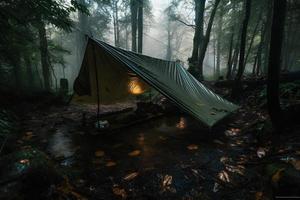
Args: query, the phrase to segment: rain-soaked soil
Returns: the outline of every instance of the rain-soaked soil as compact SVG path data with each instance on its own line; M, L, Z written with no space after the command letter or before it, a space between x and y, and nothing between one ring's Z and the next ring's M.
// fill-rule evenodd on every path
M53 159L59 167L68 177L78 193L90 199L111 199L119 197L141 199L187 199L191 198L214 199L223 195L233 196L244 199L245 195L252 196L256 190L252 191L248 188L244 191L231 189L246 184L245 173L251 173L242 164L247 151L239 129L227 132L227 137L224 133L227 127L220 127L214 131L201 127L198 122L188 116L172 114L115 132L99 133L93 127L82 127L82 117L80 110L65 106L66 107L51 107L42 111L28 113L23 117L22 128L25 134L33 133L28 140L24 139L20 145L30 145L43 151ZM240 164L231 165L232 159L239 160ZM221 193L225 189L231 192Z
M250 131L254 121L258 123L264 120L264 114L257 112L246 112L242 109L225 122L213 129L204 128L195 120L182 114L171 114L117 131L100 133L92 126L82 126L82 108L75 105L70 106L51 106L26 112L21 118L21 135L17 142L17 148L33 148L45 153L54 164L56 168L63 177L65 184L57 186L62 193L66 194L63 199L263 199L263 196L269 196L269 180L261 176L261 167L256 161L267 154L267 148L261 148L254 133ZM52 198L50 193L48 198Z

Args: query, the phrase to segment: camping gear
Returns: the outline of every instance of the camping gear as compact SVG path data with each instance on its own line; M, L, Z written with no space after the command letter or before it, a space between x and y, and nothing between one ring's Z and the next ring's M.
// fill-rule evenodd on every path
M205 124L210 127L223 118L238 108L237 106L214 93L193 77L179 62L175 62L158 59L118 48L112 46L101 41L89 38L86 48L81 68L79 74L74 83L74 92L75 90L74 100L78 102L88 103L109 104L132 99L136 96L145 94L151 87L155 89L177 105L180 108Z

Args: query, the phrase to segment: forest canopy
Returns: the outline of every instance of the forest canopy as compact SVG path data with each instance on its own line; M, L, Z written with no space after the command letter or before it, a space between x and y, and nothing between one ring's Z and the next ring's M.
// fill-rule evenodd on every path
M191 73L199 80L212 80L217 79L240 80L244 77L253 76L251 77L265 76L267 72L272 15L272 0L266 0L171 0L167 1L133 0L76 0L67 1L53 0L3 0L0 5L1 22L0 53L1 89L13 88L19 91L46 90L58 91L60 78L67 78L70 82L69 87L71 88L80 66L86 42L86 35L105 41L119 47L168 60L180 60ZM287 10L283 44L282 71L297 71L299 64L299 39L296 34L299 29L299 1L289 0L287 4Z

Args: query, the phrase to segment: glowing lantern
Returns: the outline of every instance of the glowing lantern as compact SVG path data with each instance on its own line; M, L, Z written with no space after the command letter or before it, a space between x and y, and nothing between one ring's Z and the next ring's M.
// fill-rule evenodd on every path
M145 88L142 82L136 77L131 77L128 85L128 89L131 94L137 95L141 94L145 92Z

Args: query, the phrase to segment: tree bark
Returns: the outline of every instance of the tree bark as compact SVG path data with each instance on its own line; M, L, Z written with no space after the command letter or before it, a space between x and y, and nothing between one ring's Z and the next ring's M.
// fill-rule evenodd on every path
M269 51L270 47L271 29L272 20L273 6L273 2L272 0L268 0L268 7L266 23L265 30L264 47L264 66L263 70L264 74L267 74L268 69L268 65Z
M14 57L12 58L13 72L15 80L15 87L17 91L20 91L22 86L21 71L21 62L20 53L17 49L14 53Z
M262 12L260 12L257 22L253 31L252 37L251 37L249 46L247 50L247 52L244 63L244 69L246 65L251 52L251 51L254 41L259 25L261 21L261 16Z
M32 64L31 59L29 55L24 55L24 59L26 67L26 72L28 84L28 88L33 88L34 86L34 79L33 75Z
M166 60L171 60L172 56L172 52L171 39L172 39L171 36L171 23L170 18L169 20L168 18L167 31L167 38L168 42L167 45ZM167 17L169 18L169 16Z
M257 60L256 73L255 71L257 77L258 75L259 77L260 72L261 74L262 66L262 52L264 44L265 29L265 25L262 23L261 35L260 40L259 46L257 52Z
M132 43L131 48L133 52L136 52L137 50L137 0L132 0L130 1L131 15L131 27L132 39Z
M118 4L118 0L114 0L112 3L113 14L113 18L114 32L114 37L115 45L116 47L120 47L120 32L119 25Z
M49 60L48 43L46 35L46 30L45 25L43 21L40 21L38 27L39 36L40 48L41 59L42 71L44 83L44 88L48 91L52 90L51 89L51 84L50 69Z
M245 7L245 16L243 21L241 37L240 49L239 58L239 62L238 71L236 76L235 79L238 85L241 79L244 72L245 66L244 64L245 56L246 41L248 24L250 16L251 8L251 0L246 0Z
M199 80L203 80L203 63L205 55L210 38L210 35L214 19L218 6L220 2L220 0L216 0L210 16L209 21L208 23L206 32L202 43L200 46L199 59L197 65L198 70L199 68Z
M191 62L197 62L198 58L200 43L202 42L203 38L203 30L204 20L205 4L206 0L195 0L195 24L196 26L193 41L193 48L192 53Z
M233 58L232 60L233 45L234 31L232 27L232 31L230 39L229 56L228 54L227 70L226 79L231 79L232 69L232 64Z
M285 22L286 4L286 0L274 0L273 16L272 23L270 49L268 69L267 92L267 98L268 110L272 123L276 130L280 132L283 126L282 119L282 113L280 105L279 92L279 83L281 64L281 57L282 45L284 29Z
M199 76L197 65L199 55L199 51L200 45L203 41L204 23L204 18L205 6L206 0L194 0L195 4L195 29L193 41L193 46L192 55L190 59L189 57L189 72L196 78L200 77Z
M216 74L217 78L221 77L220 76L221 60L221 42L223 39L222 37L223 33L222 35L223 25L223 20L224 10L223 6L221 6L218 19L217 38L218 38L217 43L217 57Z
M138 13L138 53L142 53L143 51L143 6L144 8L143 4L143 0L139 0Z

